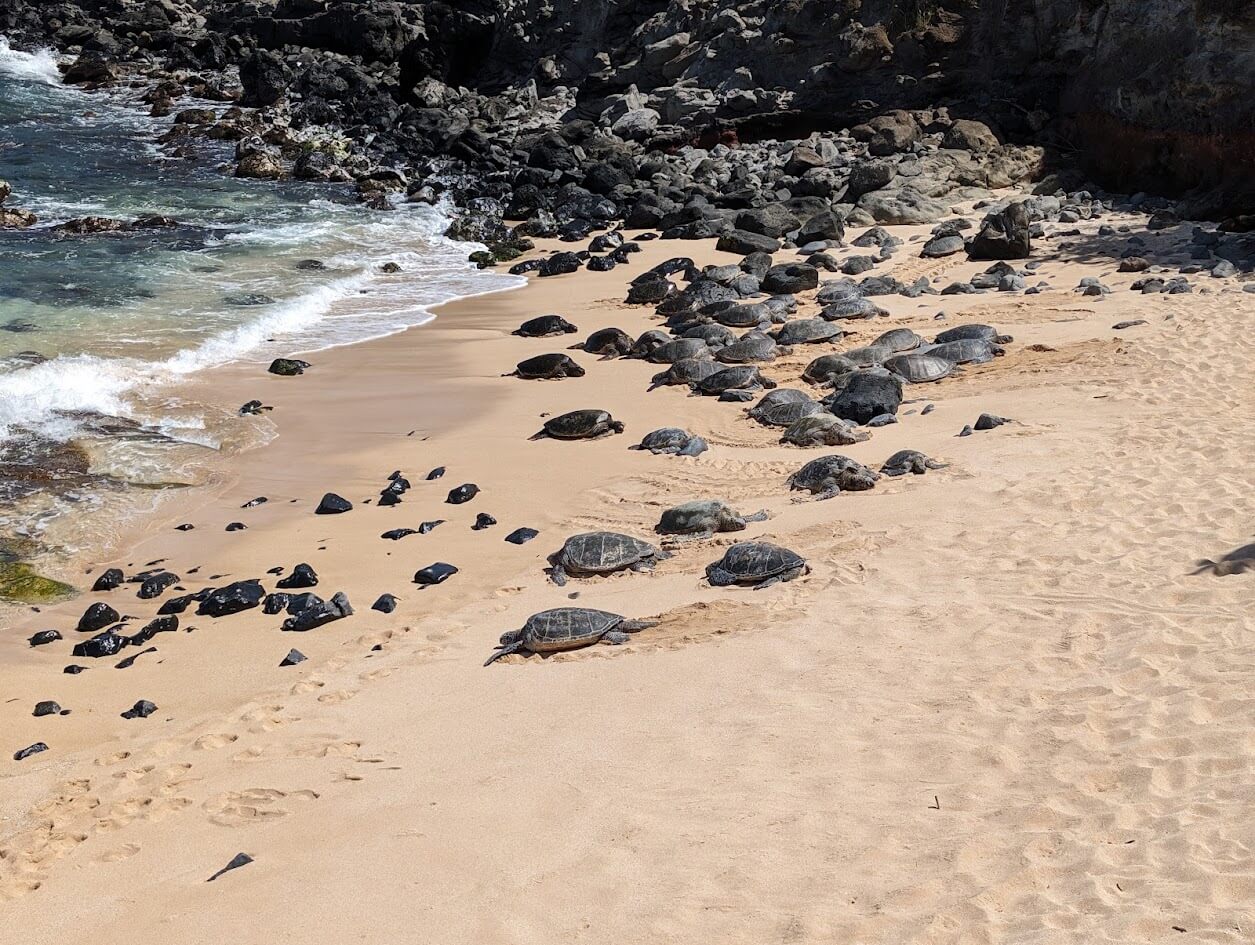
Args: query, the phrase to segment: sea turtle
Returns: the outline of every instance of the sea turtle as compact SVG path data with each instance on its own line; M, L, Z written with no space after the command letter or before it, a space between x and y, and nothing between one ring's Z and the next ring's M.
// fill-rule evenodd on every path
M512 334L519 336L533 338L572 333L578 330L575 326L560 316L555 314L537 316L521 324Z
M846 358L860 367L867 367L880 365L888 357L892 356L894 352L887 348L876 345L870 345L850 349L840 353L842 357Z
M751 586L755 589L762 589L782 581L789 581L807 573L809 568L804 559L793 551L767 542L740 542L729 547L723 557L707 567L706 574L710 585L718 587L736 585Z
M711 499L686 502L665 511L655 527L656 532L663 535L679 535L691 538L708 538L718 533L744 530L747 523L766 521L769 517L765 510L743 517L723 501Z
M592 439L624 432L624 423L615 420L607 411L594 409L584 409L569 412L547 420L541 430L528 439L537 440L549 437L562 440Z
M956 364L973 363L986 363L1005 353L1002 347L980 339L961 339L940 344L936 344L922 352L931 356L946 359Z
M924 475L928 469L944 469L947 465L934 460L919 451L911 450L900 450L892 455L882 466L881 473L891 477L896 477L908 474Z
M552 582L563 587L568 576L583 577L609 574L628 569L636 571L649 571L661 560L671 555L646 542L624 534L602 531L578 534L568 539L560 550L550 557Z
M764 395L755 406L748 410L748 416L762 424L769 426L787 427L800 419L823 412L823 407L802 391L787 388L773 390Z
M719 362L704 359L687 359L671 364L668 369L655 375L651 380L650 391L662 386L679 385L692 386L723 370Z
M941 332L934 339L934 343L939 344L970 339L986 341L995 344L1007 344L1013 341L1012 336L1000 334L997 329L988 325L975 323L956 326Z
M776 342L781 345L792 345L818 343L836 340L847 334L844 330L821 318L795 319L785 323L774 335Z
M772 338L754 329L738 340L719 349L714 354L715 360L727 364L743 364L773 360L783 351Z
M828 446L844 446L868 440L871 435L852 424L829 413L823 411L800 418L785 429L780 442L801 447Z
M620 615L587 608L554 608L530 616L522 628L502 634L498 648L484 665L489 665L504 656L521 651L542 654L581 648L598 643L617 645L629 642L629 634L655 626L657 621L628 620Z
M873 346L885 348L895 353L899 353L914 350L924 343L924 339L915 332L906 328L897 328L884 332L872 342Z
M914 353L895 355L885 360L883 366L909 383L925 383L937 381L951 374L956 366L952 361L926 353Z
M708 450L708 444L704 439L677 428L662 428L646 435L640 444L630 448L637 450L647 450L655 454L666 454L690 456L696 456Z
M738 338L733 330L725 326L715 323L708 323L695 326L684 330L681 337L686 338L699 338L703 340L713 349L721 348L736 342Z
M651 351L645 356L646 360L652 363L674 363L678 361L696 358L709 358L711 354L709 346L700 338L682 338L667 342Z
M585 352L609 358L627 354L633 346L633 340L627 333L617 328L611 327L598 330L591 334L580 347Z
M859 296L838 299L825 304L820 313L820 317L830 321L852 319L869 319L879 316L888 315L887 311L866 298Z
M646 331L634 341L627 356L634 358L644 358L651 352L661 346L670 342L672 338L665 332L658 329L652 329Z
M561 353L550 353L533 357L517 363L515 371L502 376L513 376L523 379L547 379L576 378L585 376L585 370L569 356Z
M718 396L727 391L738 390L756 390L776 387L776 382L763 376L757 367L744 365L726 368L708 376L694 385L695 392L704 396Z
M841 355L833 354L828 354L811 361L803 371L803 379L812 384L822 384L831 382L834 378L855 372L859 369L859 365L852 360Z
M789 488L796 491L807 491L822 499L830 498L844 491L863 491L872 489L879 477L875 472L862 464L840 454L833 454L810 461L788 479Z
M773 320L773 312L762 302L728 306L714 313L713 318L719 323L727 327L736 328L752 328L769 325Z

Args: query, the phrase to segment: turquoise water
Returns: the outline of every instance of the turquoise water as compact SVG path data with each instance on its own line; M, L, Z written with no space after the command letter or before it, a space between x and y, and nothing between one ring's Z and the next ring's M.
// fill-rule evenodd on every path
M216 452L249 446L268 435L266 421L243 423L222 405L199 405L180 398L178 381L207 368L243 359L260 360L384 335L428 320L430 305L507 286L518 280L474 270L466 263L467 247L441 238L446 221L433 207L400 204L391 213L363 209L345 187L236 180L217 167L230 156L229 148L198 162L168 158L153 142L168 125L121 100L62 87L51 55L14 51L0 38L0 177L14 188L6 205L34 211L41 221L29 230L0 229L0 528L39 536L59 514L131 485L195 481ZM178 227L60 238L50 230L57 222L88 215L130 219L152 215L173 216ZM379 272L384 262L401 264L399 276ZM325 263L323 270L297 268L307 258Z

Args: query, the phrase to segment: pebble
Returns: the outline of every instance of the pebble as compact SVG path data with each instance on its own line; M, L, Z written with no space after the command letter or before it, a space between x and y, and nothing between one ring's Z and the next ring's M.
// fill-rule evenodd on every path
M425 477L428 482L442 478L446 472L446 467L441 466L433 469Z
M48 630L38 631L29 638L28 642L31 647L43 646L63 638L58 630Z
M276 587L283 589L295 589L313 587L318 584L318 576L312 567L307 562L296 565L289 577L276 582Z
M987 413L982 413L979 417L974 426L975 431L981 431L993 429L1008 422L1008 419Z
M35 706L33 712L33 717L42 717L50 715L57 715L63 712L62 708L57 702L49 700L38 702Z
M132 707L132 708L121 713L121 717L126 719L147 718L159 709L155 704L147 700L138 700Z
M99 630L109 625L119 622L121 618L117 610L105 603L97 603L89 606L80 619L76 627L77 632L91 632Z
M86 670L88 668L74 664L70 664L63 668L63 674L76 675Z
M286 631L304 632L351 615L354 611L347 597L341 592L337 592L330 600L306 608L283 622L282 629Z
M145 649L133 655L127 657L117 663L114 668L117 669L127 669L134 665L140 656L151 653L158 652L157 647L153 646Z
M330 492L324 495L315 511L315 514L339 514L349 511L353 508L352 503L337 494Z
M180 580L176 574L166 571L150 576L143 581L137 595L141 599L152 599L159 596Z
M471 500L478 494L480 490L478 486L472 483L468 483L457 487L450 491L446 499L447 504L462 504Z
M33 755L49 750L47 744L43 742L38 742L16 752L13 757L15 761L21 761Z
M249 864L254 861L252 857L245 853L239 853L224 867L208 878L205 882L213 882L227 872L234 870ZM396 265L390 263L386 265Z
M268 502L268 498L264 496L259 496L248 501L241 506L242 509L247 509L259 506Z
M505 537L504 541L518 545L522 545L530 541L538 536L539 532L535 529L528 527L520 527Z
M1137 319L1133 320L1121 321L1112 326L1113 330L1121 330L1147 324L1146 319Z
M177 525L174 530L185 531L183 532L194 530L195 526L188 523Z
M391 613L395 611L397 604L397 599L393 594L384 593L372 605L372 610L384 613Z
M422 522L417 530L419 534L428 534L441 524L444 524L445 520L431 520Z
M414 583L426 586L441 584L460 570L454 566L443 562L437 562L416 572L413 579Z
M130 643L127 637L119 634L114 630L110 629L73 646L72 656L91 658L101 658L115 655Z
M419 533L416 529L406 528L393 529L381 534L381 538L394 541L399 540L410 535Z
M293 648L288 652L279 665L283 667L293 666L305 661L308 658L298 650Z
M103 572L97 579L91 588L93 592L111 591L121 585L124 579L123 573L120 569L112 568Z
M230 532L234 532L248 529L246 524L239 522L231 522L225 527L225 531Z
M473 530L482 530L488 528L497 524L497 520L492 516L486 513L478 513L475 523L471 526Z

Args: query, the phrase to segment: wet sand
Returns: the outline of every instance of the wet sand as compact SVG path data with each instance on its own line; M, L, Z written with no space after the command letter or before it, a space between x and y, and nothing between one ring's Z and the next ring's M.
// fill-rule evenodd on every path
M190 591L308 562L320 574L319 595L345 591L357 614L308 633L286 633L258 610L216 620L188 614L129 669L69 656L78 614L99 599L146 623L160 602L136 600L132 584L14 620L0 641L5 693L0 709L0 922L23 942L436 941L491 943L849 941L887 943L1244 941L1255 922L1251 576L1191 575L1195 563L1251 541L1252 296L1202 273L1191 296L1141 296L1115 268L1123 238L1097 239L1085 223L1084 253L1038 246L1043 293L876 299L891 316L848 324L854 338L799 348L762 370L792 388L809 360L905 326L926 334L974 320L1014 335L1006 356L930 386L908 387L898 422L854 446L797 450L729 404L670 388L644 393L657 365L571 353L588 376L544 383L499 376L526 356L560 350L611 324L635 335L659 323L651 308L623 306L626 280L673 254L732 263L708 244L653 242L619 270L534 280L526 289L446 305L433 324L371 343L316 353L306 376L276 379L253 363L212 372L189 395L220 403L273 403L278 439L230 461L230 480L117 536L125 555L84 564L84 584L109 565L132 573L159 559ZM772 517L741 532L681 546L652 573L549 584L544 561L570 534L601 527L647 538L664 508L708 496ZM504 630L573 602L662 622L626 644L482 665ZM837 452L873 466L906 447L950 465L822 502L795 502L784 480L810 458ZM703 569L742 538L773 540L806 556L811 574L761 591L706 586ZM627 432L592 442L527 441L545 415L585 407L609 409ZM918 258L920 228L892 228L908 242L878 272L948 284L989 264ZM708 439L711 450L695 459L628 451L647 431L679 425ZM547 340L509 335L526 317L560 312L581 332ZM398 468L414 483L398 507L368 505ZM461 569L447 584L419 591L412 573L439 560ZM1000 429L957 437L984 410L1014 420ZM344 516L312 514L328 490L355 502ZM432 533L385 542L381 532L443 518ZM448 490L471 481L483 491L465 506L444 503ZM1089 274L1114 289L1102 299L1072 291ZM31 650L24 638L53 626L67 639ZM138 698L160 707L149 719L119 718ZM16 764L10 753L41 739L51 750ZM1149 234L1129 219L1164 259L1175 233ZM384 591L402 599L391 616L368 609ZM520 525L542 533L523 547L502 540ZM69 716L31 717L44 698L71 710ZM205 883L240 851L255 862ZM309 658L294 668L278 665L291 646ZM481 511L499 520L482 532L469 527Z

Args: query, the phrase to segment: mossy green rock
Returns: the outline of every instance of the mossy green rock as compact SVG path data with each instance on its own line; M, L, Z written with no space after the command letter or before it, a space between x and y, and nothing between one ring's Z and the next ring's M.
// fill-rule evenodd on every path
M27 564L19 562L0 563L0 599L16 602L32 604L52 602L74 596L77 592L73 586L39 575Z

